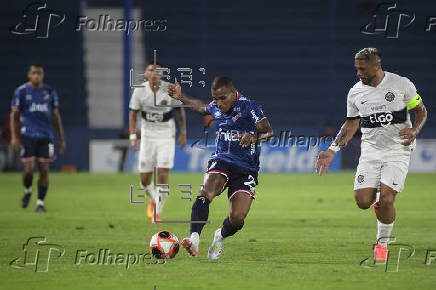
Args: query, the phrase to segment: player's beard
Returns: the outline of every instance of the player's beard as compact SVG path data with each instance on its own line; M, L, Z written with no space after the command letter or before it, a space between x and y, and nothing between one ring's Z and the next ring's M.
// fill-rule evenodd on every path
M374 75L365 79L361 79L362 83L366 85L372 84L371 83L374 79L376 75L374 73Z

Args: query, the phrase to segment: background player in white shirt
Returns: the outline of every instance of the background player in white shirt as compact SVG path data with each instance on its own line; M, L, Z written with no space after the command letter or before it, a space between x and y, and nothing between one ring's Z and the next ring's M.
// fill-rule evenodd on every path
M173 114L175 113L180 132L178 139L178 143L181 149L186 145L186 138L185 115L183 107L175 107L182 103L168 96L168 83L161 80L161 72L155 71L154 63L150 62L146 67L145 74L147 81L142 84L145 87L135 88L130 101L129 127L131 146L133 150L138 151L138 145L136 131L137 112L142 115L141 130L141 139L139 153L139 168L141 183L150 198L147 209L147 215L154 223L154 206L156 203L156 220L160 221L160 215L166 196L161 196L152 184L152 175L155 167L157 167L157 180L158 184L168 184L168 179L169 171L173 166L175 147L175 124ZM160 63L156 63L156 67L161 67ZM154 90L156 93L156 101L154 95Z
M374 256L375 261L387 261L387 244L392 230L395 217L394 201L397 193L402 191L408 170L411 153L415 147L415 139L421 130L427 118L427 112L421 98L412 82L406 78L382 70L380 54L376 48L364 48L355 55L355 67L360 81L351 88L347 98L347 118L336 138L328 150L320 152L316 165L316 172L322 175L324 170L328 174L328 168L335 155L353 136L358 129L360 124L362 133L361 154L356 172L354 187L355 200L359 208L368 209L373 203L377 219L377 240ZM415 112L415 121L412 127L409 114L410 109ZM379 200L375 203L379 191Z

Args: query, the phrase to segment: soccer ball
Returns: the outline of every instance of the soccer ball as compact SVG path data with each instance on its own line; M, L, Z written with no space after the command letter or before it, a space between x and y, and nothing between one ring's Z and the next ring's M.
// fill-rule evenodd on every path
M179 242L177 237L172 233L168 231L160 231L153 236L150 242L150 249L153 256L159 259L171 259L175 257L179 250Z

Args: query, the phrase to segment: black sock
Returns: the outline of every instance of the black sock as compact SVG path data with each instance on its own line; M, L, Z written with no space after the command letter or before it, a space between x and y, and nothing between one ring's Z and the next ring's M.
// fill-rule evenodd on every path
M27 194L31 194L31 192L27 192L28 189L32 187L32 185L33 175L31 174L25 174L23 180L23 184L25 189L25 193Z
M224 219L223 224L223 226L221 230L221 234L223 238L225 238L233 235L243 227L244 223L244 220L241 225L237 226L232 225L228 216Z
M208 220L209 212L209 206L210 202L209 199L203 196L197 196L197 198L192 206L191 221L202 221L206 222ZM205 223L191 223L190 229L191 235L193 232L197 232L200 235Z
M46 186L40 186L39 184L38 189L38 199L43 201L46 195L48 187Z

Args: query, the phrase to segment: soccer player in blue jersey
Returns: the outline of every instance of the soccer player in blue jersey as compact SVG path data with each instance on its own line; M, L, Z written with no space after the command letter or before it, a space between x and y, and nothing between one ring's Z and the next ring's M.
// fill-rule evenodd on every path
M38 196L35 213L46 212L44 205L44 201L47 191L49 183L49 163L55 158L53 140L54 136L53 132L52 121L60 138L60 154L64 153L66 146L61 118L58 107L59 106L58 97L56 91L48 85L43 83L44 73L43 67L39 64L34 63L30 67L28 73L29 82L27 82L16 89L12 99L10 119L11 129L11 144L17 151L20 147L20 154L24 169L22 177L24 188L24 194L21 200L21 206L25 209L28 205L32 191L33 174L35 166L35 160L39 160ZM21 137L16 134L19 118L21 121Z
M245 218L249 212L252 201L255 197L255 187L258 183L257 177L259 168L260 142L268 140L273 135L273 131L260 106L253 101L241 95L235 88L231 78L224 76L220 76L215 78L211 86L211 90L213 101L206 105L201 100L195 99L181 92L181 88L177 81L169 86L169 95L187 105L193 106L191 109L202 115L212 115L216 131L216 151L211 155L205 175L204 186L200 191L192 207L190 232L191 236L182 240L181 244L191 256L199 255L199 238L203 227L208 219L210 202L227 188L230 207L229 215L223 220L223 226L215 231L214 239L207 254L209 259L219 259L222 253L224 239L233 235L243 227Z

